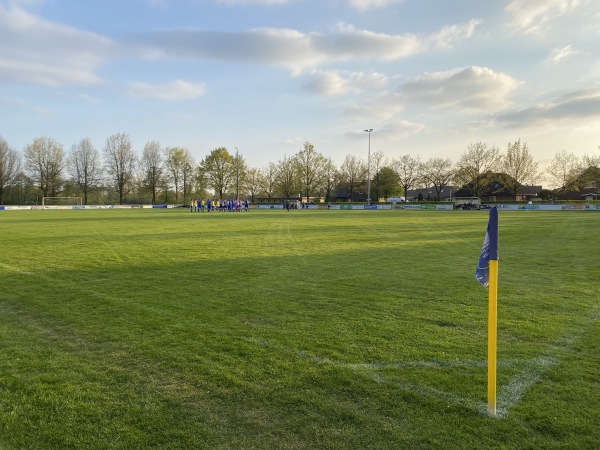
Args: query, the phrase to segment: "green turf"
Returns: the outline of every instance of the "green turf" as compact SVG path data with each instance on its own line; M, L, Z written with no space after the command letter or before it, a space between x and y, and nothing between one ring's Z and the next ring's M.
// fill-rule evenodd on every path
M77 448L260 448L304 449L311 448L597 448L600 443L600 350L598 252L600 213L500 211L498 418L486 417L487 291L476 283L474 275L489 214L475 211L253 211L249 213L191 213L186 210L86 210L82 211L2 211L0 219L0 448L56 449Z

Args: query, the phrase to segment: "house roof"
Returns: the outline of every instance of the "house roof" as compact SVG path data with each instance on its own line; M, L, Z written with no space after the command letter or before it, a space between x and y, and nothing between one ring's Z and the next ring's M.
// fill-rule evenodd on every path
M480 196L485 197L493 196L500 197L512 197L513 193L502 180L508 177L508 175L500 173L489 173L488 175L491 181L481 189ZM541 185L531 185L529 186L521 186L517 191L517 195L522 196L537 196L539 192L543 189ZM455 194L455 196L462 197L469 197L473 196L472 185L468 184L461 187Z
M600 168L599 168L595 166L590 166L582 170L582 171L577 177L578 179L585 180L592 179L596 179L600 177Z
M590 166L582 171L578 176L574 184L575 188L562 193L560 188L554 191L562 200L577 200L583 197L588 196L591 194L595 194L599 191L597 187L600 183L600 168L594 166Z
M518 195L531 195L536 196L543 189L541 185L532 185L530 186L524 186L520 188L517 192Z
M417 198L421 194L423 198L427 198L429 196L434 198L437 194L435 188L430 187L428 188L424 188L408 190L406 197L409 198ZM443 198L450 197L450 196L454 197L457 187L453 186L444 186L439 194Z

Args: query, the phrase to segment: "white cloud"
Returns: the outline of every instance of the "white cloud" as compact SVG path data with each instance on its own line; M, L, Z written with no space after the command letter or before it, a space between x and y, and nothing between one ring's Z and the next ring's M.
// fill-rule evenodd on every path
M432 46L449 46L457 40L470 37L478 21L472 21L465 25L458 25L455 29L445 28L441 32L421 38L413 34L394 35L357 29L351 25L340 23L329 33L304 33L291 29L264 28L238 32L215 32L193 29L166 30L147 33L139 36L138 45L142 47L144 53L158 57L209 59L282 66L290 68L296 74L319 65L351 60L395 60L424 52Z
M375 91L372 95L350 96L349 102L345 105L344 115L355 123L374 123L374 121L381 123L387 121L394 120L396 116L404 110L405 103L400 94L387 90Z
M195 84L180 80L176 80L168 84L156 84L154 85L146 83L130 83L128 90L128 95L135 98L146 98L170 101L188 100L202 96L205 92L204 86L199 84Z
M0 79L52 86L97 84L103 82L97 72L100 66L116 56L157 61L163 58L206 59L287 67L296 75L319 66L344 61L373 60L395 60L424 52L433 47L450 47L455 41L470 38L479 21L445 27L441 30L428 36L419 36L412 34L388 34L359 29L344 23L338 23L328 32L303 33L292 29L261 28L238 32L208 31L193 29L182 29L155 31L136 35L131 42L117 43L101 35L50 22L16 7L4 8L0 2ZM307 83L306 88L327 96L338 95L354 91L369 83L381 82L377 75L324 72ZM156 6L167 6L167 0L148 0Z
M16 111L20 111L30 115L45 116L50 116L53 112L52 110L46 107L40 106L19 98L10 97L8 98L4 97L0 97L0 106L8 111L10 111L13 113Z
M372 140L377 142L386 141L397 141L405 139L410 136L418 133L425 129L425 125L402 119L397 119L372 131ZM355 140L365 140L365 129L357 129L352 131L347 132L346 136Z
M525 109L509 112L498 117L499 121L511 127L523 127L556 123L573 120L580 124L582 120L589 119L600 119L600 87L592 87L592 88L576 91L545 103L541 103Z
M35 7L42 4L47 3L51 0L7 0L9 1L4 2L11 6L15 7L24 8L28 8Z
M289 0L212 0L213 3L220 4L228 6L260 6L283 5L289 3ZM168 8L173 1L174 0L146 0L147 4L152 7ZM204 0L195 0L195 2L201 4ZM40 0L18 0L21 1L42 1Z
M283 5L291 2L293 0L213 0L214 3L230 6L260 6ZM347 2L351 7L361 11L378 8L383 8L395 4L401 3L405 0L347 0ZM146 0L150 5L154 6L158 4L162 6L166 4L168 0ZM42 1L40 0L19 0L22 1Z
M566 45L565 47L553 49L550 54L546 60L546 62L553 64L557 64L563 60L569 57L578 53L578 52L573 49L571 45Z
M288 138L283 141L283 143L287 146L292 146L296 148L302 147L303 143L306 142L306 139L302 139L301 137L294 137L292 138Z
M510 16L509 26L525 33L530 34L543 34L550 22L562 16L569 14L588 1L584 0L513 0L507 6L505 10Z
M15 58L11 60L0 60L0 79L17 82L25 82L42 85L51 86L74 85L87 85L96 84L102 81L89 68L83 67L64 67L57 61L58 67L54 67L48 62L43 62L37 63L33 61L25 61Z
M393 35L357 29L353 26L340 22L331 33L326 35L314 33L310 35L311 45L328 59L332 58L340 60L363 59L370 59L393 60L419 53L424 50L424 44L415 34Z
M367 89L384 89L389 83L389 77L380 73L347 72L332 70L328 71L314 71L309 75L307 80L303 87L309 92L328 97L348 94L350 93L357 94Z
M101 65L113 46L112 42L106 38L93 33L81 31L67 26L57 25L39 18L21 9L15 7L7 9L0 5L0 79L52 86L71 85L86 85L98 83L101 81L95 70Z
M434 108L453 109L468 112L492 112L500 110L508 105L508 94L517 87L518 82L510 76L495 72L487 68L474 66L450 71L429 73L410 79L402 86L400 91L405 99L410 102L426 104Z
M404 0L349 0L349 4L354 8L360 11L365 11L370 9L387 7L392 4L400 3Z
M426 127L422 124L421 124L402 119L386 125L379 131L377 136L380 138L392 141L396 141L405 139L412 135L420 133Z
M316 60L322 60L324 56L316 55L310 44L310 39L305 35L294 30L286 29L263 29L238 32L215 32L192 29L180 29L152 32L141 35L138 40L138 45L144 49L144 53L151 54L156 58L165 57L188 59L207 59L264 64L277 64L287 66L304 66Z
M428 38L428 42L433 46L438 48L445 49L451 48L456 42L464 40L471 37L474 34L476 27L482 22L477 19L473 19L465 24L456 24L443 27L440 31L433 34Z
M291 2L293 0L213 0L215 3L230 6L260 6L283 5ZM346 0L351 7L361 11L365 11L370 9L387 7L387 6L398 3L401 3L405 0ZM159 2L163 3L168 0L147 0L150 4Z

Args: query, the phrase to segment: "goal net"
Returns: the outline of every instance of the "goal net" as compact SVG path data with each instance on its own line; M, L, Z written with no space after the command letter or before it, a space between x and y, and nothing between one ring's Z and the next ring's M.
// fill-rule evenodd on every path
M77 209L82 207L82 197L42 197L42 209Z

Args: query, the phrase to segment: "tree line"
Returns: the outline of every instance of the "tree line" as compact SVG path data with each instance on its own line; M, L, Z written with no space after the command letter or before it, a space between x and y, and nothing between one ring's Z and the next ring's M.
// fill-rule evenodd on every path
M83 198L83 204L164 203L186 203L197 198L213 198L224 199L247 198L254 202L258 198L322 198L331 202L337 198L354 199L357 193L365 193L369 185L371 197L377 199L403 195L411 189L431 188L438 200L445 185L468 186L474 196L478 196L494 177L503 176L505 186L516 196L519 188L545 179L562 192L576 188L578 177L586 167L600 167L600 155L576 156L563 150L557 152L546 171L540 171L525 142L517 140L508 144L506 150L480 142L470 144L456 163L447 158L433 157L422 162L418 155L407 154L390 159L381 151L372 153L368 161L349 154L338 166L307 141L295 155L283 157L260 168L250 167L236 148L234 153L223 147L215 148L200 161L196 161L188 149L181 147L164 147L157 141L148 141L140 153L136 152L127 133L117 133L107 138L101 150L95 147L89 138L83 138L66 152L61 144L49 137L37 137L20 152L14 149L0 136L0 204L35 204L38 197L78 196Z

